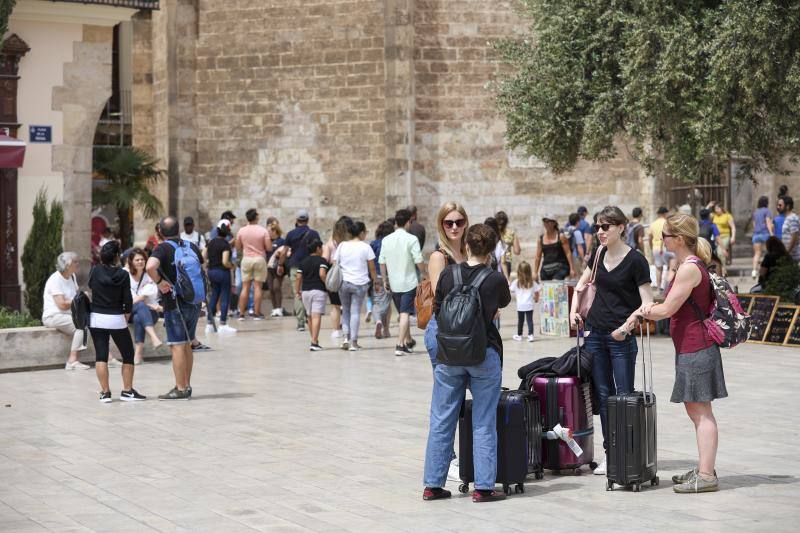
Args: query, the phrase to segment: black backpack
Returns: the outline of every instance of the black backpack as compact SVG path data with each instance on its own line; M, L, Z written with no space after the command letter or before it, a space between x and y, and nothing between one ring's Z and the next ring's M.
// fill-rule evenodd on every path
M713 229L712 224L708 224L702 225L699 226L699 236L707 240L711 246L712 250L716 250L716 242L714 238Z
M79 291L78 292L71 302L70 307L73 324L77 330L83 330L83 345L86 346L87 336L87 332L89 324L91 309L91 302L85 291ZM89 277L91 279L92 270Z
M493 272L488 268L482 269L469 284L464 284L460 264L452 267L454 286L441 303L437 317L438 326L437 343L438 348L437 359L439 363L454 366L476 366L484 361L488 344L487 325L482 312L482 304L479 291L481 284Z

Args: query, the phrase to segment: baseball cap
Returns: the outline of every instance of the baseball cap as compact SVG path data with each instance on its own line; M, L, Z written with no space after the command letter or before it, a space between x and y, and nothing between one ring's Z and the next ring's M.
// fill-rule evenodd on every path
M194 225L194 222L193 217L189 216L188 216L184 218L183 223L185 225Z
M307 210L305 209L302 209L298 210L296 215L296 219L302 221L307 221L309 218L309 214Z
M548 220L557 221L557 220L556 216L552 213L546 213L546 214L542 216L542 220Z
M220 220L217 225L217 228L221 228L224 226L230 227L231 226L231 222L227 219L224 219L224 218Z

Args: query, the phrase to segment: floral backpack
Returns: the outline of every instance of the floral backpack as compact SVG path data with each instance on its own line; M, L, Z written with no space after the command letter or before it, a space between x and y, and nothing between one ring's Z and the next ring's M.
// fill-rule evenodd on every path
M750 334L750 316L743 310L733 289L725 278L708 270L701 260L689 257L688 261L699 265L708 273L712 295L712 306L709 316L704 314L690 295L689 300L712 341L722 348L732 348L739 344L747 341Z

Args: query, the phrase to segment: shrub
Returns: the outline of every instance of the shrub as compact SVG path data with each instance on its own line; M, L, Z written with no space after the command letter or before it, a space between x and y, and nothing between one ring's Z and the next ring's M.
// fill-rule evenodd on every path
M780 296L782 302L789 303L794 303L795 293L800 285L800 267L790 256L785 256L780 258L775 266L774 266L764 287L764 294Z
M9 328L29 327L40 326L42 322L32 317L28 312L16 312L4 307L0 307L0 329Z
M27 309L30 315L34 317L41 317L43 308L43 293L45 284L49 276L55 271L57 256L63 251L62 244L63 209L61 203L56 201L51 202L49 211L47 207L47 199L45 191L41 189L38 194L33 209L34 221L24 246L21 259L23 270L23 279L25 286L24 298Z

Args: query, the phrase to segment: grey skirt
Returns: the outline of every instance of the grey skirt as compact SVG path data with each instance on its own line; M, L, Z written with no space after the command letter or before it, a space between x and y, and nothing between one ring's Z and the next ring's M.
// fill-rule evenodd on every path
M720 398L728 397L719 347L715 344L708 348L697 352L680 354L676 355L676 379L670 401L674 403L695 402L707 402Z

